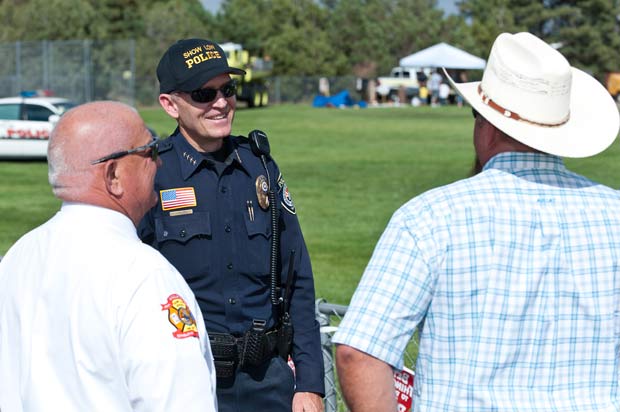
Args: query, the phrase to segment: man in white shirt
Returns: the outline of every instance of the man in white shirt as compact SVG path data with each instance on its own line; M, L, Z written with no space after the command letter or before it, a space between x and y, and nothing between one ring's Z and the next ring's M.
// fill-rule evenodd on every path
M430 77L428 84L430 95L431 93L431 107L437 107L439 100L439 90L443 79L440 73L436 70L434 70Z
M446 105L448 102L449 97L450 93L450 87L446 82L442 82L439 87L439 104L442 106Z
M214 367L202 316L193 294L180 274L157 252L137 239L135 227L142 217L157 201L152 182L158 165L158 144L134 109L118 102L95 102L79 106L64 114L52 134L48 148L49 180L55 195L63 201L61 210L47 222L24 236L10 249L0 264L0 411L5 412L51 410L74 411L217 411Z

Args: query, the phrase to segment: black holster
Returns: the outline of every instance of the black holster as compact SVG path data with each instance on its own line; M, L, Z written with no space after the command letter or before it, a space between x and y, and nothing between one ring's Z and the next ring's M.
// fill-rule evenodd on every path
M249 366L257 366L263 363L266 358L270 355L268 341L265 328L267 322L263 320L253 320L253 324L251 328L244 333L240 349L239 360L239 365L241 368Z
M232 378L238 368L245 368L258 366L262 364L273 357L276 353L280 354L279 348L279 344L281 332L281 328L275 328L268 331L265 330L266 322L262 320L254 320L252 326L240 338L227 333L223 333L209 332L209 339L216 369L216 378Z

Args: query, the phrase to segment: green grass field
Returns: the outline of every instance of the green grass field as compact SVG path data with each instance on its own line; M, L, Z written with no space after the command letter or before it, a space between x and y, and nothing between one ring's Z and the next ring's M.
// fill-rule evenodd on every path
M239 109L235 121L234 134L245 134L254 129L261 129L268 134L273 154L291 191L312 259L316 278L317 295L333 303L347 304L381 233L394 210L410 198L428 189L467 177L473 160L472 135L473 120L469 109L456 107L428 108L317 109L307 106L284 105L255 110ZM0 255L5 253L14 241L27 231L48 219L58 209L60 202L53 197L47 182L47 165L43 162L0 162L0 189L4 195L0 200ZM601 155L590 159L567 159L568 166L579 173L616 188L620 186L620 149L617 143ZM140 110L147 123L163 136L172 131L174 123L158 108Z

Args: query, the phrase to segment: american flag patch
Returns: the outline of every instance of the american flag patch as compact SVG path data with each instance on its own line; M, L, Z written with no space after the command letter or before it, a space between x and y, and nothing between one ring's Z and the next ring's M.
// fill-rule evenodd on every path
M161 190L160 193L162 208L164 211L177 209L187 207L191 207L196 206L196 198L193 186L184 188L178 188L165 190Z

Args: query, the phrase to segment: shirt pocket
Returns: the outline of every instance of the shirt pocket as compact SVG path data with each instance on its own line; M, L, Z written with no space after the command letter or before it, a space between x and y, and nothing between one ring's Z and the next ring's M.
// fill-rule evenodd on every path
M249 215L245 213L245 225L247 232L248 238L253 238L256 236L261 236L266 239L269 239L271 236L271 216L269 211L265 212L260 212L253 214L252 220Z
M247 242L244 251L243 267L242 271L249 275L263 277L268 276L271 248L271 239L272 235L271 224L271 219L269 211L257 211L256 208L252 219L248 214L244 214L244 220L246 233L242 234L244 243Z
M210 238L212 234L210 216L208 212L195 212L190 215L177 216L171 217L164 216L155 218L155 233L157 242L175 241L184 244L195 237L203 237Z

